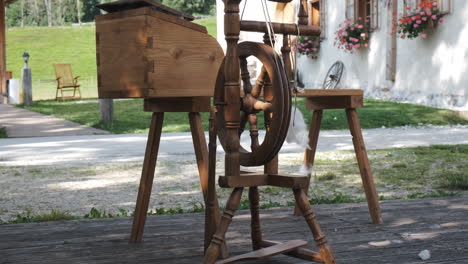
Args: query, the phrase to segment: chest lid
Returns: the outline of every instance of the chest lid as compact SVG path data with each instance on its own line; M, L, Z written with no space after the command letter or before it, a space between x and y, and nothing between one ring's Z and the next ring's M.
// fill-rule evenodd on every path
M192 15L182 12L173 9L153 0L120 0L118 1L96 5L96 7L109 13L111 13L129 10L146 7L148 7L164 13L178 17L188 21L192 21L195 19Z

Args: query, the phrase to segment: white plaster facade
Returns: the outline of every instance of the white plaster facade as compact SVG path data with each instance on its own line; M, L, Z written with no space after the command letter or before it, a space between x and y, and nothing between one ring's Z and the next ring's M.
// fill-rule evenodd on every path
M337 60L341 60L345 66L345 71L341 84L341 88L360 88L364 90L367 97L384 99L468 111L468 23L464 23L468 15L468 0L451 0L452 9L450 14L446 15L444 23L434 29L429 30L427 39L418 38L413 40L397 38L395 81L387 80L386 67L388 62L387 53L390 48L391 14L388 9L391 0L379 0L379 28L371 33L369 49L352 54L346 53L333 46L334 38L334 33L338 27L345 19L346 0L325 0L326 20L326 37L321 43L320 53L318 59L312 59L305 56L298 56L298 66L300 77L307 88L320 88L326 73L330 66ZM244 15L244 20L263 20L263 13L261 8L260 1L250 0ZM224 46L223 19L223 1L218 0L218 37L220 42ZM262 35L247 33L243 33L242 40L262 41ZM403 0L398 0L398 14L402 13L404 8Z

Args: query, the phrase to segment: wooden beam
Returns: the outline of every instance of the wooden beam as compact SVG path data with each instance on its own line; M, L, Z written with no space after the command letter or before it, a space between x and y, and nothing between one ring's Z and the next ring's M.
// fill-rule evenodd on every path
M5 6L6 2L4 0L0 0L0 103L7 103L6 88L6 34L5 13Z

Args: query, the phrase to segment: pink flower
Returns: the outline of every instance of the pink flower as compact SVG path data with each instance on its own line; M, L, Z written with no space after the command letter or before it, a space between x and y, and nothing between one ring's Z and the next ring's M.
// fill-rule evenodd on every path
M366 35L365 33L361 33L360 35L363 39L364 37L365 39Z
M420 26L417 24L412 25L416 28Z
M420 15L425 15L425 12L420 12Z
M414 21L415 19L416 21L416 17L414 16L410 18Z
M431 17L434 21L435 19L436 21L437 17L436 15L432 15Z
M438 3L434 1L432 5L434 6L438 6Z
M431 16L432 14L431 10L430 12L429 10L427 13L428 16Z
M424 21L427 21L427 17L422 17L423 22Z
M424 39L426 39L427 38L427 34L423 33L422 35L421 33L421 37Z
M358 29L362 29L363 27L363 25L358 25L358 27L357 25Z
M416 22L417 24L421 24L423 22L421 20L417 20Z
M439 20L439 22L441 22L445 20L442 16Z
M360 47L360 44L357 44L353 45L353 48L358 49L360 49L361 45Z
M368 47L368 43L365 43L364 46L367 47Z
M349 28L352 30L355 30L355 28L353 27Z

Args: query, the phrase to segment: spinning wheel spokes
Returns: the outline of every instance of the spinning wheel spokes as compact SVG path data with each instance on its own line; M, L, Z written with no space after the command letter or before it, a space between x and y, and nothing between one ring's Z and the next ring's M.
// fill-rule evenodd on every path
M344 64L340 61L336 61L330 68L327 73L323 83L323 89L335 89L339 83L341 79L344 67Z
M251 142L250 151L240 147L240 161L242 166L256 166L263 165L275 157L281 147L286 135L288 124L289 126L290 106L290 96L287 83L288 83L286 75L282 66L277 63L279 59L271 47L264 44L249 42L244 42L239 44L239 55L241 75L243 86L244 95L240 98L240 120L239 137L242 135L248 122ZM250 75L247 64L247 57L254 56L263 63L262 71L253 88L250 79ZM219 71L215 92L215 98L216 102L224 102L224 71ZM219 130L220 142L225 142L226 137L224 119L223 114L219 114L217 119ZM258 116L263 111L263 115L266 132L265 137L261 143L259 139ZM223 105L222 103L218 105L218 111L223 112Z

